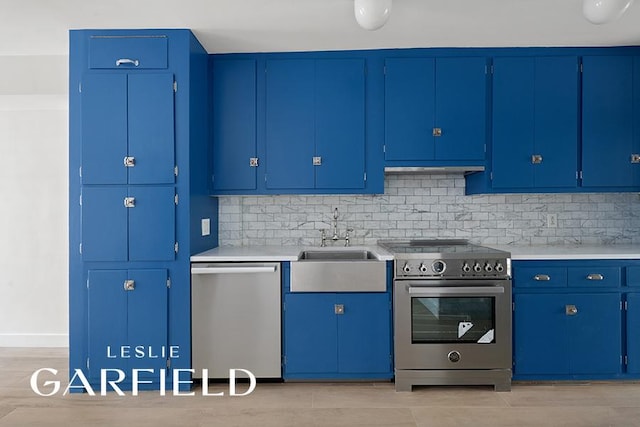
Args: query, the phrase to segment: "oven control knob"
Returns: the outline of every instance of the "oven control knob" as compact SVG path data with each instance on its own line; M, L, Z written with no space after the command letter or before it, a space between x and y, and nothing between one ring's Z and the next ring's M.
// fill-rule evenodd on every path
M446 268L446 263L441 260L437 260L432 263L431 268L434 273L438 274L442 274L445 272Z
M423 273L427 273L428 271L428 267L423 263L422 263L419 268L420 272Z
M504 267L502 263L498 262L495 266L495 270L500 273L504 271Z
M466 273L469 273L471 270L471 266L466 262L464 262L462 267L462 271Z
M409 273L411 270L411 265L410 267L409 263L405 263L402 269L404 273Z
M455 363L459 362L461 358L461 356L459 352L457 351L452 351L448 353L448 358L450 362Z
M489 273L493 271L493 266L489 263L487 262L484 267L484 270Z
M476 262L473 267L474 272L479 273L482 271L482 266L477 262Z

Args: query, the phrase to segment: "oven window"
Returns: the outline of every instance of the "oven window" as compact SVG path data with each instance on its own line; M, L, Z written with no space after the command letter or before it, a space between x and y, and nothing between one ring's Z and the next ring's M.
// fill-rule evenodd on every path
M495 297L436 297L432 298L418 297L412 297L412 343L495 343Z

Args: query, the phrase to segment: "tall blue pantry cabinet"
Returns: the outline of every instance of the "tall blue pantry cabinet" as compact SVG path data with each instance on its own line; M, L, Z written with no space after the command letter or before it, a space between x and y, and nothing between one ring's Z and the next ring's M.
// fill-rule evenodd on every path
M123 390L131 387L132 369L145 369L140 375L141 387L155 389L166 379L166 388L172 387L172 370L191 368L189 255L217 246L217 199L208 196L208 148L209 126L206 115L208 108L208 54L189 30L72 30L70 34L70 54L69 235L70 377L80 368L93 388L99 388L102 369L110 369L106 379L118 379L118 368L126 375L119 384ZM207 234L200 225L208 218L212 230ZM82 390L79 381L74 381L74 391ZM165 369L166 378L160 379L161 369Z

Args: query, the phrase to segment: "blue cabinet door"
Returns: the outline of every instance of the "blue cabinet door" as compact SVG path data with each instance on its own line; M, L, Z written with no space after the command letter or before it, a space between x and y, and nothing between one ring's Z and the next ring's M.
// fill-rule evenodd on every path
M347 374L364 374L391 373L391 343L390 300L389 294L385 293L345 293L336 295L335 303L344 305L344 315L337 315L338 321L338 371Z
M385 61L385 159L393 161L433 160L435 155L433 141L433 129L435 114L435 60L431 58L390 58Z
M436 58L435 81L435 115L434 126L442 130L441 136L433 138L434 148L434 159L439 160L450 160L483 161L485 157L487 114L487 60L483 57L476 58Z
M84 261L169 261L175 259L175 191L173 187L136 186L94 187L85 186L82 191L82 255ZM132 198L132 207L125 207L125 198Z
M535 101L534 87L533 83L535 78L534 58L495 58L493 64L493 109L492 162L492 188L514 188L523 187L528 188L533 186L533 165L531 161L534 144L534 123Z
M89 73L83 78L81 91L82 139L82 184L127 184L127 169L122 162L127 154L127 74L93 74Z
M364 188L365 158L365 64L363 59L338 59L334 60L317 60L315 72L315 155L321 158L321 165L315 166L315 187L319 189L343 189L347 188L358 189Z
M492 188L577 187L578 138L578 62L576 57L506 57L494 59L493 93Z
M166 369L168 353L162 351L167 349L168 337L168 289L167 285L168 273L166 269L138 269L128 271L128 280L133 280L135 288L131 291L126 291L127 297L127 339L132 348L137 347L135 357L130 358L129 369L153 369L155 373L141 373L139 377L159 378L159 369Z
M141 184L174 183L174 108L173 75L165 73L161 74L88 74L83 78L82 86L82 184ZM126 156L133 157L133 164L127 167L124 161Z
M154 373L140 372L140 378L158 378L159 369L166 368L167 356L161 353L167 348L168 333L168 305L167 270L163 269L138 270L89 270L87 279L88 287L88 341L89 375L91 379L100 379L100 369L119 369L125 371L127 378L131 379L130 369L153 369ZM129 291L125 287L125 281L131 281ZM114 379L118 376L112 372L108 378Z
M336 298L334 293L318 294L305 294L298 293L285 295L284 329L285 333L285 345L284 352L286 359L284 367L284 376L302 374L311 376L338 372L338 364L337 336L338 332L337 317L334 310Z
M121 348L127 344L127 294L124 288L124 283L127 278L127 270L90 270L87 277L88 327L88 358L89 378L94 379L100 379L100 369L117 369L126 370L127 362L120 354Z
M569 373L571 368L570 357L573 351L570 347L567 335L568 331L567 316L565 312L565 296L558 294L519 294L514 296L515 307L514 316L514 374L519 375L553 375Z
M130 184L167 184L174 183L175 179L174 169L175 165L174 154L174 92L173 88L174 78L172 73L130 74L128 78L128 146L127 155L135 158L134 167L127 167Z
M256 133L256 60L215 59L212 64L213 153L213 180L212 187L214 191L243 190L256 190L257 169L261 166L260 161L257 166L250 165L250 158L257 158Z
M534 187L560 187L573 188L577 187L578 156L579 106L579 90L578 57L535 57L535 83L534 148L533 155L539 155L543 158L540 163L534 164Z
M81 223L81 239L82 245L81 249L83 261L126 261L128 257L127 231L128 227L128 212L124 205L124 200L127 196L127 186L101 187L91 187L85 186L82 190Z
M315 175L313 163L315 152L315 101L314 97L315 71L315 60L268 60L266 67L266 185L267 189L310 189L315 187Z
M583 168L582 183L583 187L623 187L632 185L635 173L631 158L634 153L633 140L633 56L584 56L583 61L582 94L582 162Z
M633 141L632 145L633 149L633 154L640 154L640 56L634 57L633 74L633 114L634 112L633 120ZM634 163L633 166L634 174L633 178L634 180L633 184L636 186L640 185L640 163Z
M575 294L566 296L567 304L576 306L578 312L572 316L567 316L569 353L571 362L571 374L618 374L621 370L621 353L622 349L621 328L620 293L607 293L605 294Z
M175 245L176 241L175 224L175 192L174 187L154 187L150 186L138 187L131 186L128 191L129 197L133 197L135 201L135 206L127 209L128 213L128 252L130 261L172 261L175 257Z
M627 308L626 327L627 368L627 373L640 374L640 293L628 293L626 297Z

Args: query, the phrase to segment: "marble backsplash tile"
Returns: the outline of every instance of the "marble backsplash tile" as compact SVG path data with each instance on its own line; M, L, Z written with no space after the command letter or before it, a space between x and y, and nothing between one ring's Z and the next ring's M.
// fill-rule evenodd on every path
M255 245L320 245L320 229L327 229L327 235L332 234L333 208L339 209L338 228L341 236L347 228L352 228L351 241L352 245L373 244L379 239L400 238L465 238L480 244L611 244L640 243L640 196L636 193L538 194L464 195L464 178L460 175L388 175L385 181L385 192L381 195L339 195L223 196L219 197L219 220L220 244L224 246ZM557 215L557 227L547 227L547 214Z

